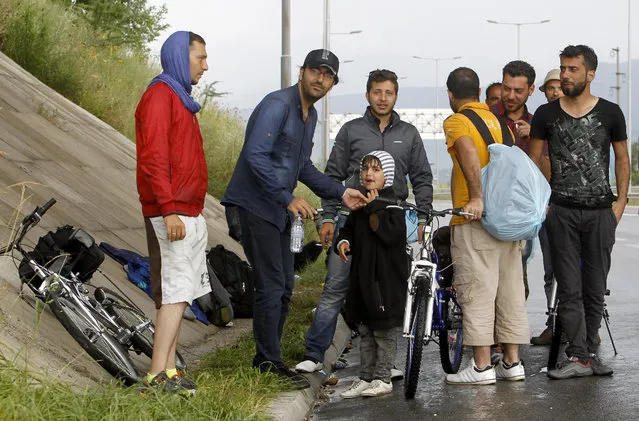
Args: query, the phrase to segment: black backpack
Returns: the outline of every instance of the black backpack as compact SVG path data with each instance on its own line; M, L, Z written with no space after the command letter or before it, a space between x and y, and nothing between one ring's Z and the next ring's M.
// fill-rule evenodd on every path
M451 232L449 226L443 226L435 231L432 237L432 244L438 259L438 269L440 272L440 277L439 282L440 286L445 288L452 286L453 278L454 274L452 257L450 249L451 245Z
M253 318L254 274L249 264L241 259L238 255L219 244L210 250L207 255L207 259L212 267L215 274L231 297L231 301L235 318Z
M39 239L33 251L29 252L30 257L38 263L59 273L67 278L71 273L75 273L80 281L87 282L102 263L105 257L103 251L96 245L93 237L81 228L66 225L57 228L55 232L50 231ZM42 281L38 278L25 257L21 262L18 269L21 281L39 287Z
M221 327L227 326L228 323L234 319L234 310L231 301L231 296L221 283L209 262L207 261L208 276L211 287L211 292L196 299L197 303L200 308L206 315L209 322L216 326Z

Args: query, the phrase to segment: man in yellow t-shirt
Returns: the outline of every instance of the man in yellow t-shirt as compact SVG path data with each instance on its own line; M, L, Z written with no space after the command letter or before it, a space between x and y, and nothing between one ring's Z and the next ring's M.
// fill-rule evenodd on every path
M480 221L483 210L481 178L481 168L489 163L489 154L486 143L471 120L459 112L465 109L472 110L482 119L496 143L503 143L500 122L486 105L479 102L480 89L478 76L472 69L461 67L450 73L447 84L450 106L455 113L443 123L449 153L453 161L451 187L454 208L461 207L473 216L455 217L451 220L451 250L455 273L454 284L464 315L464 344L472 346L474 358L468 367L455 374L447 374L446 381L450 384L493 384L499 379L515 381L525 379L525 371L519 357L519 344L528 344L529 332L522 279L521 250L521 241L509 242L498 240L485 231ZM504 347L504 358L492 367L490 355L490 346L494 343L501 343Z

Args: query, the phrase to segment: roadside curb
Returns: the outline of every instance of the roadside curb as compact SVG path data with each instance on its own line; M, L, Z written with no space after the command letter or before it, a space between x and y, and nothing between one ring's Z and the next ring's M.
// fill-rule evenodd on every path
M346 324L341 315L339 315L336 329L332 344L325 353L324 368L325 375L317 373L304 375L311 382L311 387L301 391L285 392L279 395L277 399L271 403L267 412L272 420L281 421L300 421L305 420L318 397L320 388L323 382L332 372L332 367L344 350L351 338L351 330Z

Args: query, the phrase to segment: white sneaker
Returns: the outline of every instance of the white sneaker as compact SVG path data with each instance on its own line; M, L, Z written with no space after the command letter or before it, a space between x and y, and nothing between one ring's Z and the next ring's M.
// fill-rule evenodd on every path
M395 381L403 379L404 376L403 371L400 370L395 368L391 368L390 373L391 371L391 381Z
M506 367L504 362L502 359L495 367L496 378L510 381L514 381L525 380L525 372L523 364L521 361L512 363L511 367Z
M296 365L294 369L298 372L307 373L313 373L313 372L321 370L323 368L323 364L321 362L317 362L317 363L311 360L304 360Z
M487 385L496 383L496 375L495 370L492 366L484 371L479 372L474 363L474 359L472 359L469 366L455 374L447 374L446 381L448 384L463 385Z
M393 389L392 382L386 383L378 379L376 379L371 382L370 387L361 392L361 397L373 397L380 396L391 393Z
M361 396L364 391L370 387L371 383L360 379L355 381L354 381L350 388L346 391L341 393L340 397L347 399L354 398Z

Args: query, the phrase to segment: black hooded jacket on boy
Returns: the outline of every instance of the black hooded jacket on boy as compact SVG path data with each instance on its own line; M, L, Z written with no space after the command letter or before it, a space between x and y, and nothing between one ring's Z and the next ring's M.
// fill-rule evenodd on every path
M406 235L405 212L401 206L391 204L398 202L392 184L394 177L394 160L386 151L373 151L365 156L362 161L368 156L372 155L379 159L385 179L384 189L379 190L379 197L361 209L353 212L349 215L344 227L340 232L334 249L339 254L339 244L344 241L348 241L352 252L352 259L349 290L346 300L346 314L348 322L355 324L363 323L373 329L389 329L402 325L406 295L407 281L410 269L409 257L406 251Z

